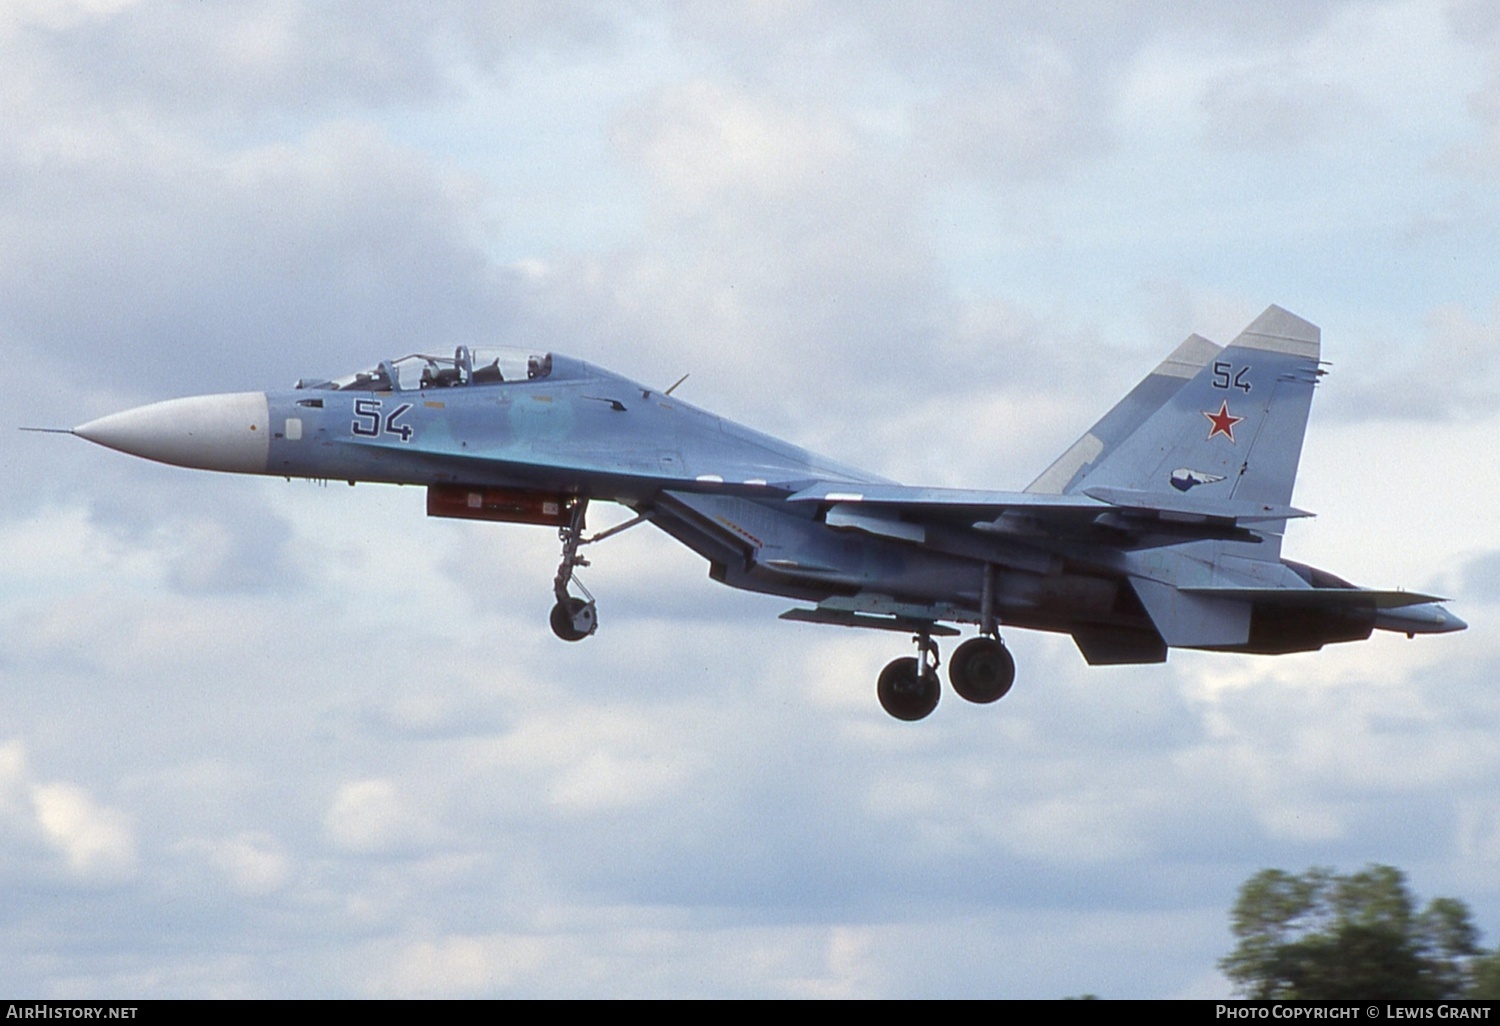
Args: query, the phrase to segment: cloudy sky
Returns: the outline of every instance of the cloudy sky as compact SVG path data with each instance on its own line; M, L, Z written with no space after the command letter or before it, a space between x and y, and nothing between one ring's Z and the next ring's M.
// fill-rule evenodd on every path
M840 0L312 2L308 0L7 0L0 8L0 353L10 374L0 436L0 991L31 996L1218 996L1236 886L1261 867L1400 865L1420 895L1466 898L1490 944L1500 943L1500 539L1495 531L1500 384L1500 12L1488 1L844 3ZM600 546L585 580L602 601L598 636L565 646L546 629L557 540L549 529L426 520L420 490L213 475L159 466L18 425L68 426L146 401L197 393L282 387L421 348L486 343L558 349L662 387L686 373L689 401L907 483L1019 489L1190 331L1224 342L1273 301L1321 325L1327 360L1294 502L1320 515L1291 527L1286 552L1365 584L1446 593L1472 629L1458 636L1374 640L1280 659L1177 652L1166 666L1088 669L1068 638L1010 632L1021 675L1011 696L989 708L948 699L919 725L890 721L873 699L875 673L907 648L902 637L777 622L787 603L715 586L696 557L648 528Z

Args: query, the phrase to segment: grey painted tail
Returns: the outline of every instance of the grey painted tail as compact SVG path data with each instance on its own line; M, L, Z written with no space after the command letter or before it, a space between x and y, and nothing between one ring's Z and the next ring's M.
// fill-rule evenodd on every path
M1047 494L1064 494L1076 491L1073 486L1183 387L1221 351L1221 347L1200 335L1192 334L1026 488L1028 492Z
M1122 412L1159 375L1171 373L1171 358L1141 384L1069 452L1110 427L1110 418L1130 415L1129 433L1118 439L1102 436L1096 456L1079 461L1071 471L1060 459L1030 490L1085 493L1101 487L1176 495L1191 492L1198 504L1219 500L1289 506L1313 393L1319 375L1320 331L1316 326L1276 306L1269 307L1226 348L1214 352L1204 340L1185 342L1173 356L1192 346L1188 359L1178 361L1179 374L1191 376L1163 398L1167 379ZM1141 406L1154 400L1156 408L1146 411Z

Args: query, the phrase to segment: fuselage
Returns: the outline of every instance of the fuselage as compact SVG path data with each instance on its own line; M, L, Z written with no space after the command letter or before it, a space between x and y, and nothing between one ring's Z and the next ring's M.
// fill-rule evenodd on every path
M781 613L786 620L907 632L917 644L917 657L892 660L876 681L880 704L899 720L921 719L937 707L938 638L961 633L947 624L974 624L979 632L954 650L947 669L953 690L970 703L990 704L1009 691L1016 669L999 628L1015 626L1069 634L1090 665L1162 662L1170 647L1274 655L1367 638L1376 628L1415 635L1464 629L1434 595L1364 588L1281 557L1285 524L1308 513L1290 504L1313 392L1322 374L1320 328L1272 305L1225 348L1191 335L1022 492L908 487L828 459L584 362L554 354L459 346L451 355L412 354L338 379L299 382L294 390L193 397L152 404L83 424L73 433L107 447L181 466L241 473L424 486L431 516L545 525L557 529L561 550L548 625L562 641L577 642L596 633L598 604L577 578L581 548L647 521L708 560L711 578L731 586L813 603ZM591 501L623 504L636 516L590 537L585 532Z
M384 362L370 371L281 391L202 396L156 403L92 421L74 430L90 441L146 458L193 468L300 478L424 486L433 489L500 489L569 501L604 500L628 506L710 561L712 577L731 586L826 604L839 615L876 613L929 621L980 622L988 565L994 613L1006 624L1078 634L1079 628L1149 637L1153 625L1125 578L1136 570L1129 554L1108 546L974 532L964 525L908 524L899 517L829 516L836 504L788 503L788 497L813 484L875 485L885 479L809 452L582 361L551 353L489 363L483 353L460 349L453 359L422 356ZM1341 611L1322 622L1306 611L1263 613L1264 638L1236 651L1292 651L1368 636L1373 627L1422 633L1456 629L1457 620L1439 606L1421 605L1402 609ZM476 491L474 509L496 506ZM438 515L464 515L460 502ZM1285 566L1287 581L1302 586Z

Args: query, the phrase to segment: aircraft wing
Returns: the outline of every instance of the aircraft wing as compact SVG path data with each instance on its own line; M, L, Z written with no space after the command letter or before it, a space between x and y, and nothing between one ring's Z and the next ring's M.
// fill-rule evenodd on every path
M1069 534L1098 525L1137 534L1168 529L1177 534L1201 529L1205 537L1222 537L1226 530L1242 530L1312 514L1294 507L1251 501L1199 500L1192 496L1114 487L1098 487L1076 495L917 487L888 484L852 485L845 483L822 483L793 493L786 502L826 505L829 526L861 528L864 520L876 524L940 522L963 524L984 532L1011 533L1021 523L1051 533ZM890 535L889 529L872 532Z
M794 503L851 504L872 508L957 517L996 515L1011 511L1045 511L1063 515L1088 511L1096 513L1108 508L1108 504L1088 496L923 487L892 484L851 484L847 482L817 483L793 493L786 500Z

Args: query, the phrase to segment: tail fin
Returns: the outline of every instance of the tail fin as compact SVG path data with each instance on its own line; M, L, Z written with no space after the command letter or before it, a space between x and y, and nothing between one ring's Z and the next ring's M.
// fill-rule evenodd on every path
M1031 493L1064 494L1076 491L1073 486L1098 463L1109 456L1119 444L1131 435L1219 353L1222 348L1207 339L1195 334L1189 337L1025 489Z
M1221 500L1287 506L1290 502L1314 388L1319 375L1320 331L1316 326L1276 306L1270 306L1225 349L1210 355L1192 377L1121 439L1071 477L1062 490L1072 494L1106 487L1172 496L1191 491L1198 502Z

